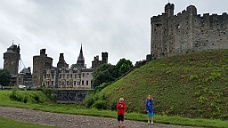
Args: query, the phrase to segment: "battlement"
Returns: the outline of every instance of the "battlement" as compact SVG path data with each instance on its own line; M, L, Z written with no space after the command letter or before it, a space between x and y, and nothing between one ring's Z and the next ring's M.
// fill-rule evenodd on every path
M184 11L180 12L175 15L173 14L174 8L174 4L168 3L165 7L165 12L161 15L153 16L151 19L151 56L154 58L165 56L169 56L174 55L180 53L184 53L190 50L196 51L214 49L228 49L228 14L224 12L222 15L205 13L203 15L197 14L197 8L193 5L189 5Z

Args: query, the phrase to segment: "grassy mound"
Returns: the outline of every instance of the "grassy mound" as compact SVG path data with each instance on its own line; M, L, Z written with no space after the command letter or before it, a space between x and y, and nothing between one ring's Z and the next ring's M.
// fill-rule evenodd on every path
M161 59L153 60L147 64L139 68L134 70L126 76L105 88L95 96L97 100L106 100L108 109L113 109L119 97L124 97L128 112L145 112L144 104L147 96L149 94L153 96L155 104L154 103L155 112L164 115L177 115L187 117L198 117L207 118L228 119L228 50L217 50L215 51L193 52L182 55L172 56L174 57L168 57Z

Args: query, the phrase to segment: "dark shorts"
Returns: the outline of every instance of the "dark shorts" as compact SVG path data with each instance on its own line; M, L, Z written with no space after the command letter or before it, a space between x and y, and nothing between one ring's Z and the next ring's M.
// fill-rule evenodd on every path
M118 119L117 117L118 121L124 121L124 115L118 115Z

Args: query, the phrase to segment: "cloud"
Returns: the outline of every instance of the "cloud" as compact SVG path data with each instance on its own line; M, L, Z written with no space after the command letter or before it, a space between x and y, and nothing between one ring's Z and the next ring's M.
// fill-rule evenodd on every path
M65 59L68 64L76 63L81 44L82 44L87 67L91 67L91 62L94 56L98 55L101 56L101 52L109 52L109 62L112 64L116 64L119 59L124 58L129 59L134 62L140 60L145 59L146 55L150 52L150 18L164 12L164 7L168 0L117 0L113 1L103 0L32 0L20 0L14 1L0 0L1 4L0 5L0 50L2 53L0 57L0 68L3 68L3 54L12 43L13 39L15 44L20 44L21 48L21 57L26 67L32 67L32 59L34 55L39 55L40 49L46 48L46 52L48 56L53 58L53 66L56 66L59 58L59 53L64 53ZM213 13L218 13L227 12L227 8L224 6L228 4L228 1L222 0L215 1L199 0L184 1L182 0L169 1L175 4L175 14L185 9L188 5L192 4L196 6L199 14L208 12Z

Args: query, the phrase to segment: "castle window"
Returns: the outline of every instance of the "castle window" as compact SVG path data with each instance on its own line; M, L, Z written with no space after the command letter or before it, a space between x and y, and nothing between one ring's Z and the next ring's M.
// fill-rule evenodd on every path
M157 28L158 27L159 27L163 24L155 24Z
M69 81L67 81L67 85L69 85Z
M211 44L214 45L214 43Z
M82 85L84 85L84 80L82 80Z
M88 79L86 82L86 85L88 85Z
M69 78L69 74L67 74L67 80Z
M53 84L51 85L54 85L54 81L50 82Z
M85 76L84 72L83 74L82 74L84 78Z
M153 30L156 31L156 29Z
M70 78L72 78L72 74L70 74Z
M74 81L74 85L76 85L76 81Z
M75 74L75 78L77 78L77 74Z

